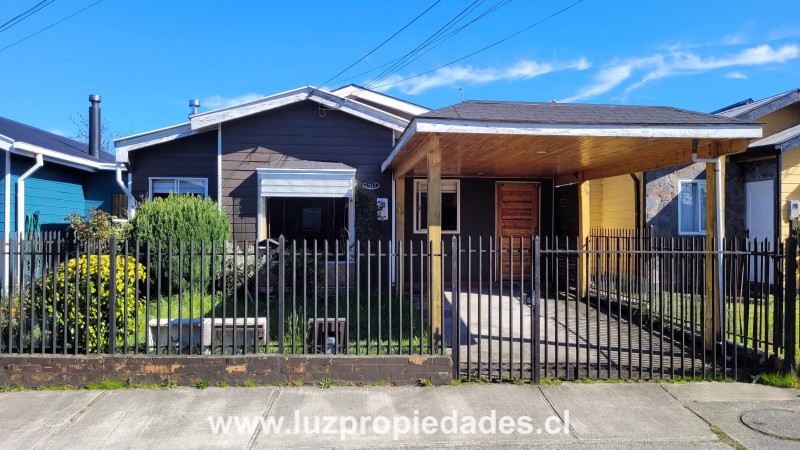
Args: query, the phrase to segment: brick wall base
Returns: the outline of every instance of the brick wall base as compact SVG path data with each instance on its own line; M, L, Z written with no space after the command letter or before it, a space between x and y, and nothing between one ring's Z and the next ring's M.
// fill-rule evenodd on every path
M30 388L49 385L68 385L79 387L108 380L135 383L160 383L170 380L180 385L190 385L204 380L213 385L222 382L232 385L240 385L247 381L259 384L290 384L300 380L307 384L312 384L324 379L330 379L337 383L371 384L379 382L388 382L399 385L413 384L422 379L429 379L435 384L450 384L452 365L450 356L357 356L293 355L207 356L156 356L136 355L118 356L100 355L78 356L56 355L0 355L0 385L11 385Z

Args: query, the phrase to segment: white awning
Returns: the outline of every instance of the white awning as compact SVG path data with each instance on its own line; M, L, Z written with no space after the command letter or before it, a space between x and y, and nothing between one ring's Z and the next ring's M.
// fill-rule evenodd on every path
M306 169L284 168L257 168L259 192L260 197L318 197L341 198L352 198L355 181L355 169Z

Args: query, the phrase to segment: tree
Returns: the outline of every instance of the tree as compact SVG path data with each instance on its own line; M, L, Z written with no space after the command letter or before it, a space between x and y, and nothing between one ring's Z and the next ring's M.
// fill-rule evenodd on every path
M111 128L108 121L101 117L101 143L101 151L114 155L115 151L113 140L133 133L131 129L126 132ZM88 143L89 139L89 120L88 113L76 113L76 115L69 116L69 120L72 122L76 129L76 133L72 138L80 142Z

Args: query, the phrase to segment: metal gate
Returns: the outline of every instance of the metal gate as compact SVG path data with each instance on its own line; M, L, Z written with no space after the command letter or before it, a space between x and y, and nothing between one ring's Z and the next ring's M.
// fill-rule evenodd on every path
M784 359L792 361L796 339L794 279L784 287L784 267L796 274L796 242L790 239L792 256L787 259L783 245L776 247L767 242L740 243L728 240L721 251L705 248L702 239L658 239L635 233L604 233L586 240L583 244L576 240L552 240L535 238L527 246L515 238L501 246L491 239L454 238L451 247L451 288L446 297L446 318L449 322L455 374L468 380L530 380L537 383L543 378L578 379L745 378L770 366L780 368ZM706 267L712 267L722 257L724 289L720 297L706 287ZM503 282L492 272L505 261L512 274ZM514 263L530 257L534 264L524 267Z

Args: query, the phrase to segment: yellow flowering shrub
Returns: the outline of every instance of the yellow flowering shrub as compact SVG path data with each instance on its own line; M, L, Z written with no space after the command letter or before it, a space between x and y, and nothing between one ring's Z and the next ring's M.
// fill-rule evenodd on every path
M116 315L117 345L122 344L125 331L132 337L136 326L135 313L142 304L138 294L139 283L145 281L147 277L145 265L140 264L132 257L116 256L116 278L111 280L111 259L109 255L84 255L77 259L73 258L59 266L56 275L56 292L55 313L61 333L66 332L68 345L74 344L76 337L79 346L87 343L91 349L108 350L109 319L108 321L111 288L116 290ZM48 302L48 314L53 315L53 302ZM52 279L47 284L52 287ZM88 336L85 335L88 326Z

